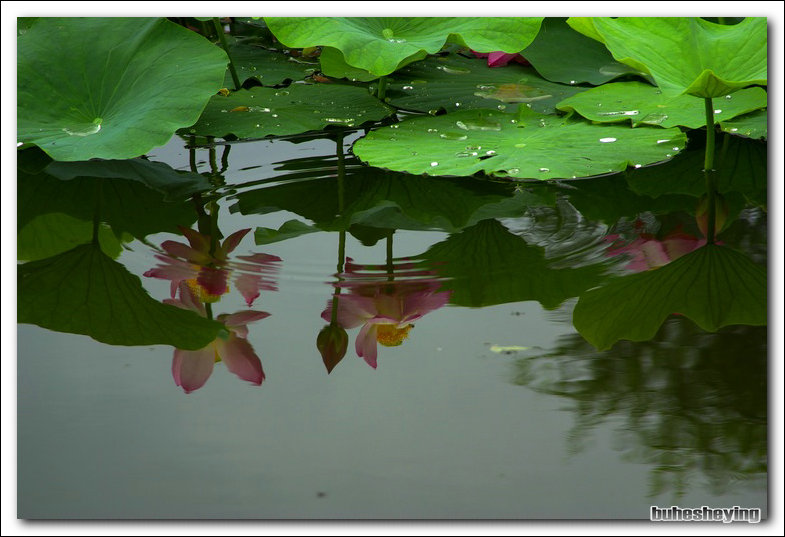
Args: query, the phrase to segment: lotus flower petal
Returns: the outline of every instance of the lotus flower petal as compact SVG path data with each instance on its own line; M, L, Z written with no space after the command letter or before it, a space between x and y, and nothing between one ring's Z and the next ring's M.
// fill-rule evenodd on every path
M172 373L177 386L181 386L186 393L190 393L204 385L212 373L215 361L215 349L212 343L206 347L197 351L175 350L172 365Z
M254 351L252 346L245 338L238 337L235 333L231 333L227 340L217 339L216 344L219 355L230 371L239 377L254 384L259 385L264 381L265 377L260 360Z

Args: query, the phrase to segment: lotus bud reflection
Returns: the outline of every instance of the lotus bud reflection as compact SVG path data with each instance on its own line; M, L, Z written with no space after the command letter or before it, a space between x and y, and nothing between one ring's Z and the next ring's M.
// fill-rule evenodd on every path
M348 335L345 329L340 326L338 323L326 325L319 333L317 339L317 346L329 374L340 361L342 360L346 353L348 345Z
M251 228L237 231L229 236L210 253L211 237L192 229L180 227L181 232L189 240L189 245L173 241L165 241L160 245L167 255L155 255L161 264L145 272L143 276L171 280L171 296L174 300L178 288L184 281L201 302L214 303L229 291L229 279L234 275L234 283L249 307L260 294L260 290L277 290L274 282L266 277L275 274L278 268L276 264L282 260L276 256L260 253L244 256L237 256L240 262L229 260L229 255L238 245Z
M706 193L699 200L696 210L696 222L703 236L706 237L708 233L709 205L709 197ZM720 194L716 193L715 196L715 237L722 229L726 221L729 211L727 201Z
M399 346L405 341L414 327L414 323L425 315L447 304L450 296L450 291L439 291L441 283L432 277L437 273L429 271L412 271L412 265L400 265L395 268L408 279L395 281L396 274L360 272L362 267L347 259L345 271L339 275L341 281L335 285L349 293L336 295L337 305L337 322L344 330L362 326L355 342L355 352L373 368L377 367L377 344L388 346ZM332 314L332 302L322 313L322 318L329 322Z
M258 311L248 310L230 314L219 314L216 319L224 324L226 329L213 341L201 349L195 351L175 349L172 365L172 372L175 383L188 393L202 387L211 375L216 362L222 361L230 371L242 379L260 386L265 377L261 362L250 343L246 340L248 333L247 324L268 317L270 313ZM180 299L164 299L164 303L193 311L203 316L207 316L205 308L189 284L182 282L178 288Z

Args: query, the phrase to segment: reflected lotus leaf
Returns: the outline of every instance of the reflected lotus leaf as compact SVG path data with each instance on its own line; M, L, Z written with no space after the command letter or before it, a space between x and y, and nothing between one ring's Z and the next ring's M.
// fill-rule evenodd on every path
M574 325L581 335L600 350L608 349L618 340L644 341L652 338L669 315L677 313L689 318L704 330L715 331L724 326L738 324L759 326L767 324L767 283L766 268L756 264L744 254L725 246L708 244L658 269L616 278L604 286L589 291L580 296L573 315Z
M278 230L264 227L257 227L254 234L255 242L258 245L262 245L277 242L320 231L319 229L304 223L297 220L288 220L281 225Z
M463 44L479 52L503 51L512 53L521 51L534 40L543 18L507 17L457 18L443 17L399 17L395 18L363 17L266 17L265 21L268 27L285 46L302 48L316 46L329 46L341 51L347 64L365 70L376 76L388 75L397 69L403 60L415 57L422 52L433 54L441 50L449 38L453 41Z
M492 110L466 110L439 116L412 119L375 130L355 143L353 150L358 157L372 165L415 174L465 176L480 172L502 177L544 179L587 177L621 171L632 165L639 166L667 160L684 147L686 139L680 129L634 129L612 125L593 125L581 120L539 114L521 105L518 115ZM657 142L667 138L667 145Z
M260 87L234 92L226 96L216 95L211 99L197 123L181 132L185 134L205 135L223 137L233 135L239 138L260 138L271 135L287 135L322 129L330 125L354 126L370 121L377 121L392 114L393 110L369 94L367 88L333 84L322 84L314 85L294 84L286 88L279 89Z
M138 277L129 273L124 266L111 259L95 244L84 244L59 255L21 265L17 268L18 280L18 322L32 324L60 332L83 334L105 343L117 345L144 345L163 344L185 349L199 349L216 338L223 325L175 307L159 303L145 292Z
M544 248L528 244L520 237L513 234L496 220L485 220L434 245L419 257L429 262L440 277L445 278L444 287L452 291L451 304L472 307L479 307L530 300L536 300L546 308L551 309L602 281L604 268L599 264L575 268L551 268L551 263L545 256Z
M187 201L166 201L162 193L145 186L138 176L133 179L122 179L124 172L135 167L126 162L115 168L108 162L98 161L78 164L77 168L61 168L60 165L69 163L56 163L55 173L65 172L63 177L72 177L71 172L84 174L95 172L96 176L82 175L66 180L59 179L45 173L31 175L19 170L17 183L18 215L18 228L22 228L36 216L48 213L63 213L83 221L93 222L98 207L98 218L110 225L116 235L127 232L138 238L161 231L176 231L178 225L186 225L196 221L196 213ZM176 176L168 166L161 164L158 170L171 172L164 177ZM174 190L184 187L190 189L190 176ZM109 178L102 176L103 171L114 177ZM115 175L112 170L119 171Z
M390 76L386 96L389 103L400 108L434 114L441 108L449 112L470 108L494 108L511 111L520 103L530 104L533 110L543 113L555 113L555 105L566 98L587 89L581 87L552 83L540 76L533 68L515 64L497 68L489 68L484 60L452 54L446 56L430 57L425 60L411 64Z
M72 249L77 246L91 241L93 236L93 221L83 220L61 213L45 213L34 217L18 230L17 237L17 260L24 261L30 261L50 257ZM107 225L101 225L98 230L98 238L102 251L112 258L117 258L122 250L122 244Z
M602 44L575 31L566 24L564 18L548 18L544 19L539 33L533 42L524 50L524 55L541 76L551 81L566 84L587 83L599 85L624 75L645 75L634 68L616 61Z
M603 42L617 60L642 71L650 73L661 90L668 95L688 94L706 98L720 97L751 85L767 83L767 27L765 18L751 17L735 25L721 25L692 17L622 17L614 19L608 17L568 18L568 24L581 33Z
M292 181L268 187L247 190L238 194L235 209L244 214L265 214L280 210L291 211L314 222L319 229L327 231L344 230L356 225L400 229L457 231L478 221L482 211L482 218L515 215L521 210L520 199L507 204L501 203L512 198L512 188L507 185L472 180L434 179L391 173L360 166L356 159L346 158L344 185L344 207L340 210L335 175L337 171L335 160L322 158L288 162L286 167L295 170L288 176ZM274 180L280 182L281 176Z
M17 141L35 143L56 160L119 159L136 157L167 142L177 129L191 124L196 120L208 100L220 87L226 68L227 58L225 52L197 34L164 19L145 18L41 18L18 39L18 121Z
M736 192L741 193L760 203L765 203L768 183L767 168L767 145L735 136L727 136L718 151L717 191L724 194ZM702 147L688 149L672 160L659 166L643 168L629 171L627 177L630 189L637 193L652 197L669 196L684 194L699 197L706 193L706 180L702 169L704 162L704 153Z
M642 125L655 125L667 128L678 126L685 126L692 129L700 128L706 124L704 101L690 95L666 96L656 87L640 82L617 82L594 88L568 98L557 105L557 109L566 112L575 111L589 120L601 123L631 121L633 128ZM767 106L767 93L763 88L755 87L745 89L717 98L714 102L715 121L726 121L738 116ZM667 144L670 140L664 139L660 143Z

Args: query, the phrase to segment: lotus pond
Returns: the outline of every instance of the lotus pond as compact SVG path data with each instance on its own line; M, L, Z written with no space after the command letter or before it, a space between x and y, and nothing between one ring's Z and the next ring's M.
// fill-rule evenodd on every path
M240 518L263 519L645 519L652 504L767 509L767 27L765 18L52 18L18 19L17 220L18 517L29 519Z

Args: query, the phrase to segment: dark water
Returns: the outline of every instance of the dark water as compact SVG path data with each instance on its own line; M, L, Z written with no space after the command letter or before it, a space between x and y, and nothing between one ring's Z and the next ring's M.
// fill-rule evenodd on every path
M177 205L184 221L172 222L155 211L162 195L120 169L60 169L36 158L23 161L19 185L20 228L39 217L18 239L27 259L49 259L81 243L73 234L56 245L43 244L53 229L41 216L64 213L91 224L85 199L95 177L119 176L116 195L101 208L117 230L144 230L145 242L128 235L116 258L157 302L171 298L169 279L150 276L151 269L169 266L162 243L187 241L174 227L219 229L225 238L250 227L233 252L231 270L228 291L210 304L214 315L252 310L269 314L248 325L247 341L263 367L265 378L259 387L218 362L206 382L186 395L173 376L173 346L143 344L134 318L91 319L92 325L125 326L126 344L108 345L69 330L85 312L37 314L52 330L27 323L18 325L18 516L22 518L491 519L647 519L650 506L755 507L767 515L767 326L736 322L706 331L695 321L738 306L749 316L766 319L766 301L725 302L745 278L765 270L767 260L766 151L752 141L738 149L756 164L720 180L725 226L715 246L707 248L696 217L702 178L679 167L703 151L700 143L672 163L601 178L552 184L490 182L476 178L432 178L404 175L362 166L347 149L360 132L347 132L339 144L336 136L239 143L195 150L195 167L216 186L197 224L199 203ZM617 300L585 302L589 319L617 316L634 337L595 346L603 329L573 323L573 314L591 289L603 289L633 275L661 275L681 259L674 281L655 281L645 292L616 295ZM713 247L737 254L721 281L696 277L690 262ZM329 321L346 331L348 347L343 357L320 355L316 340ZM184 139L177 139L147 156L185 173L191 166ZM298 236L255 245L257 228L277 229L292 219ZM237 276L260 276L250 307ZM644 314L675 300L679 307L653 324ZM53 180L61 189L54 200L46 198ZM52 271L70 283L71 274L55 265ZM217 221L208 215L211 202L217 203ZM20 308L32 298L19 292ZM669 180L686 177L675 190Z

